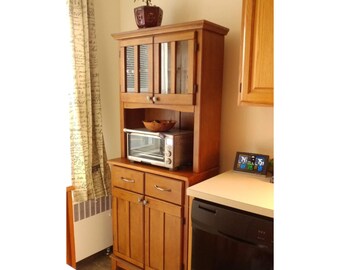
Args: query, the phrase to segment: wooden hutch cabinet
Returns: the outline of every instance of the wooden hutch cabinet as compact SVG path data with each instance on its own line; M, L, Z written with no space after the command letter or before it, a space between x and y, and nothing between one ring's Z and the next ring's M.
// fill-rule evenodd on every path
M273 54L274 48L273 37L274 33L273 16L273 0L243 0L243 9L241 41L241 55L240 60L241 64L240 75L240 83L239 104L273 106L274 84L274 65Z
M188 236L189 204L186 188L219 173L220 124L223 71L224 39L229 30L223 27L205 20L136 30L112 35L119 42L120 50L120 95L121 117L121 158L109 160L112 173L112 207L114 252L112 259L112 269L137 269L180 270L188 268ZM127 158L125 128L131 129L144 127L141 120L167 119L176 120L176 128L193 131L193 165L173 170L151 165L131 162Z

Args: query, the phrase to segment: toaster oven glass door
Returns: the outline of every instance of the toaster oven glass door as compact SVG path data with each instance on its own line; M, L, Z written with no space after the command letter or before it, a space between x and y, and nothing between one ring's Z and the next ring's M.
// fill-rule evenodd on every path
M148 162L148 161L152 162L153 161L163 163L165 162L164 147L165 143L165 139L158 136L156 136L134 133L128 133L128 154L130 157L134 157L143 161Z

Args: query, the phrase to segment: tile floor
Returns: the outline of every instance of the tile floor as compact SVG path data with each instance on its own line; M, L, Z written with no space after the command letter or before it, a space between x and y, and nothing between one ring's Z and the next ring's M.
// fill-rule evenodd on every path
M106 249L101 251L82 260L76 263L76 270L111 270L111 259L110 255L112 254L112 246L109 253L108 254Z

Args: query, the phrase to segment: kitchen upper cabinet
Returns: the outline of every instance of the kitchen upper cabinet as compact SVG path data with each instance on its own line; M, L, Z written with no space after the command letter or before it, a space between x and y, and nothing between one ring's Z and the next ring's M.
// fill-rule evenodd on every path
M196 31L185 31L178 33L155 34L151 32L145 37L132 37L128 34L120 38L120 60L122 73L121 74L121 100L124 102L160 104L194 105L195 81L196 41Z
M273 22L273 0L244 0L243 4L241 42L240 89L238 102L240 104L273 106L274 84L274 66L273 53L274 49L273 40L274 31Z
M122 157L127 158L127 143L124 128L133 129L144 127L143 120L171 119L176 121L175 129L192 130L194 135L193 150L193 171L197 173L218 168L220 154L221 106L223 82L224 48L225 37L230 29L205 20L196 21L135 30L113 34L113 38L118 41L120 52L120 67L121 149Z

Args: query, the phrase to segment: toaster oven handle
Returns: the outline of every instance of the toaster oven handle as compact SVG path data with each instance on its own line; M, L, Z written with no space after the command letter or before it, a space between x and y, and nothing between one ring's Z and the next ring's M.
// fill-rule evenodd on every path
M136 135L149 135L147 136L153 135L154 137L158 137L165 136L160 132L155 132L147 131L143 130L133 129L124 128L123 131L126 133L128 133Z
M155 184L154 187L158 190L164 192L171 192L171 189L169 188L164 188L159 186Z

